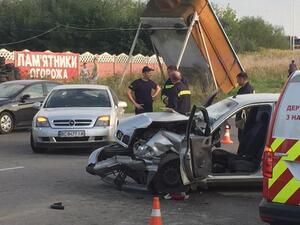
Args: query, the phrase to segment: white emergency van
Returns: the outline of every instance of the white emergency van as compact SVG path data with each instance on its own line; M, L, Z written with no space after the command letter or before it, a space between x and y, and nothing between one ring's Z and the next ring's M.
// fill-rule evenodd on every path
M289 79L286 84L280 97L270 123L267 144L264 151L263 162L263 199L260 205L260 216L262 220L272 225L300 225L300 71L296 71Z

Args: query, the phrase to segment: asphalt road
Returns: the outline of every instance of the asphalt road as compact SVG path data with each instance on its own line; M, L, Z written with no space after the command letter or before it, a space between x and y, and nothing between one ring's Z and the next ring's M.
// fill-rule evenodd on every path
M28 132L18 132L8 135L0 135L0 224L7 225L96 225L138 225L147 224L151 210L152 197L150 194L131 191L120 191L105 183L95 176L88 175L85 171L88 154L85 150L77 151L57 151L45 154L33 154L30 149ZM169 225L257 225L264 224L259 220L258 211L258 205L261 199L261 194L259 188L243 189L236 187L224 188L220 187L209 191L191 193L189 200L183 201L161 200L161 208L164 224ZM63 202L65 210L53 210L48 207L55 202Z

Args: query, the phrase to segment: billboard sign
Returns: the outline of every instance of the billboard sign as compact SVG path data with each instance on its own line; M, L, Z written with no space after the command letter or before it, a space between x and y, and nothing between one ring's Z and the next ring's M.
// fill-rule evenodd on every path
M71 53L62 53L42 52L20 51L15 51L15 66L19 68L22 78L27 79L38 79L61 80L70 80L78 76L79 66L79 54Z

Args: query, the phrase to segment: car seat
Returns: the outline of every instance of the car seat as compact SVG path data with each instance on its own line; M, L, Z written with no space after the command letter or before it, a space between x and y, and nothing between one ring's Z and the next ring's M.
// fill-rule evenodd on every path
M266 138L269 121L270 117L268 113L264 112L260 114L257 113L257 111L253 114L252 110L252 115L247 122L248 126L246 126L236 155L221 149L217 149L212 152L213 162L213 172L225 172L229 170L231 172L239 172L243 173L254 172L258 167L260 163L263 151ZM253 124L253 119L254 117L256 120Z

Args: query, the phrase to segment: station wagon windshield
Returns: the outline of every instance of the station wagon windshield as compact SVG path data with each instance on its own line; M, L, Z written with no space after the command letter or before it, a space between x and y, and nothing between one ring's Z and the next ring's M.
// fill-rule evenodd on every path
M25 86L26 85L16 84L6 84L2 83L4 84L0 84L0 98L9 98L14 96L18 94Z
M224 115L226 114L234 108L237 104L238 103L231 99L225 99L221 101L208 107L207 108L208 114L210 118L210 123L212 124Z
M109 96L107 90L99 89L65 89L63 90L54 90L50 95L47 100L45 104L45 108L53 108L74 107L111 107L111 104Z

